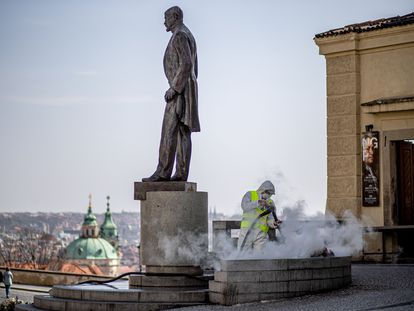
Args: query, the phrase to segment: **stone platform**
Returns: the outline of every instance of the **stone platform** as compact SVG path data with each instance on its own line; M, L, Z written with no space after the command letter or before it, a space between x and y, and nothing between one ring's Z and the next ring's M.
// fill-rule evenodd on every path
M209 296L210 302L225 305L232 305L240 303L255 302L263 300L268 300L305 295L317 292L337 289L351 284L351 257L314 257L316 258L296 259L255 260L221 260L221 270L214 273L214 281L210 281L209 286L210 291Z
M187 284L183 277L169 277L165 280L160 277L144 277L139 280L135 279L132 283L138 284L139 282L157 286L130 286L128 282L123 280L104 285L93 285L89 284L75 285L62 285L54 286L49 295L40 295L34 296L34 301L33 305L17 305L15 310L55 310L59 311L70 310L82 311L91 310L130 311L143 310L148 311L200 305L207 303L208 299L208 289L204 288L207 284L206 280L199 280L190 278ZM188 286L167 286L176 284L186 285ZM160 283L164 283L164 286L160 287Z

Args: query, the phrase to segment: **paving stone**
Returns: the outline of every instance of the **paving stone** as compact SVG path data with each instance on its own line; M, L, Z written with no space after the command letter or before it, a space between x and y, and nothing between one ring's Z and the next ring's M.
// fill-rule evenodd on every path
M37 308L32 304L20 304L15 306L15 311L42 311L42 309Z
M289 270L288 273L288 279L291 280L311 280L312 278L312 270L310 269L306 269L304 270Z
M331 268L317 269L313 269L312 274L312 278L315 279L327 279L332 278L343 277L343 268L341 267L337 267L335 268Z
M288 282L286 281L283 281L279 282L265 282L259 283L259 293L281 293L288 292Z
M214 273L214 280L221 282L235 282L233 283L242 282L259 282L260 280L260 274L263 272L255 271L219 271Z
M182 274L194 276L200 276L204 273L200 266L155 266L146 265L145 268L147 273L153 273L174 274Z
M279 270L281 271L262 271L258 273L259 275L259 281L262 282L272 282L285 281L289 279L289 271Z
M336 289L340 288L344 286L345 280L342 276L341 278L333 278L332 281L332 289Z
M312 287L312 282L309 280L305 281L289 281L288 287L288 291L291 292L310 292Z
M287 265L288 259L278 259L276 260L221 260L221 271L254 271L275 270L287 270Z
M210 281L209 288L210 291L221 293L223 294L227 292L231 294L236 293L236 294L255 293L285 292L289 291L288 290L288 281L276 282L254 282L234 283L220 282L214 281Z
M317 292L325 290L323 287L323 280L315 280L315 279L311 281L311 291L313 292Z
M206 302L208 290L196 290L186 291L182 290L178 291L174 290L175 291L143 291L139 293L139 302L169 302L171 303L176 302Z
M221 294L229 293L229 295L239 294L238 293L238 284L240 283L233 283L223 282L213 281L209 281L209 291L212 292L223 293Z
M328 268L331 266L331 262L330 258L313 257L315 258L297 259L289 259L288 262L288 269L291 270L307 269L318 268Z
M41 297L35 296L34 305L35 308L43 310L49 310L62 311L66 310L87 311L95 310L108 311L134 311L138 310L143 311L151 311L199 305L205 304L205 302L191 303L180 302L176 303L170 302L151 302L147 303L127 302L110 302L90 301L86 301L66 299L56 298L49 296L43 296Z
M55 299L52 297L48 295L36 295L35 297L34 295L34 300L33 305L37 308L49 310L61 311L60 310L64 311L65 309L65 300L59 299Z
M233 305L243 303L259 301L260 299L260 295L258 294L251 294L235 295L229 296L231 295L224 295L220 293L210 292L209 295L210 302L215 304L228 305L226 306Z
M84 301L89 301L93 300L100 301L123 302L138 302L140 293L136 291L114 291L110 292L102 290L101 291L97 290L97 291L88 290L81 292L83 302ZM54 297L69 298L71 297L65 297L54 295Z
M66 286L62 286L58 285L60 286L55 286L51 289L50 294L53 296L57 297L61 297L69 299L82 299L82 295L81 291L77 290L73 290L65 287Z
M287 298L295 296L295 293L283 292L279 292L281 293L262 293L259 295L259 299L262 301L269 300L273 300L278 299Z
M343 267L343 275L346 276L350 276L352 272L351 265L349 266Z
M324 280L320 280L320 282L321 290L330 290L332 288L333 284L332 279L322 279Z
M208 288L208 281L202 278L179 276L157 276L135 275L129 275L129 285L131 288L138 287L162 287L160 286L169 287L199 287Z

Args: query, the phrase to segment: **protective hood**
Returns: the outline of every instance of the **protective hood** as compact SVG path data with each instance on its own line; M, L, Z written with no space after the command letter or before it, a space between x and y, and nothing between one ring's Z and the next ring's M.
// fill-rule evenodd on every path
M258 189L257 192L261 193L260 194L267 190L268 191L273 195L275 194L275 188L272 182L267 180L268 181L263 182Z

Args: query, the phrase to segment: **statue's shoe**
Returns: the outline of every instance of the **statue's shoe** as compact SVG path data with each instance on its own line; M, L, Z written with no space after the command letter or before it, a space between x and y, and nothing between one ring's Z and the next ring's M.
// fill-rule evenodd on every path
M157 182L168 181L171 179L163 177L162 177L155 174L153 174L153 175L147 178L142 178L142 182Z

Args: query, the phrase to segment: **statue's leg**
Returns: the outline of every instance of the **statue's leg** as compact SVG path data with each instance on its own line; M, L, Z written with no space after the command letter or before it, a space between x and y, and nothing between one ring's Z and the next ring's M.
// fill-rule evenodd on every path
M187 181L188 178L191 155L192 146L191 139L191 131L187 126L180 122L178 132L178 139L176 161L176 171L174 176L171 180L183 181Z
M171 102L166 104L161 134L161 138L159 150L159 161L157 169L155 174L160 177L164 179L169 179L171 175L173 168L177 146L177 138L179 125L178 124L179 122L175 112L175 102Z

